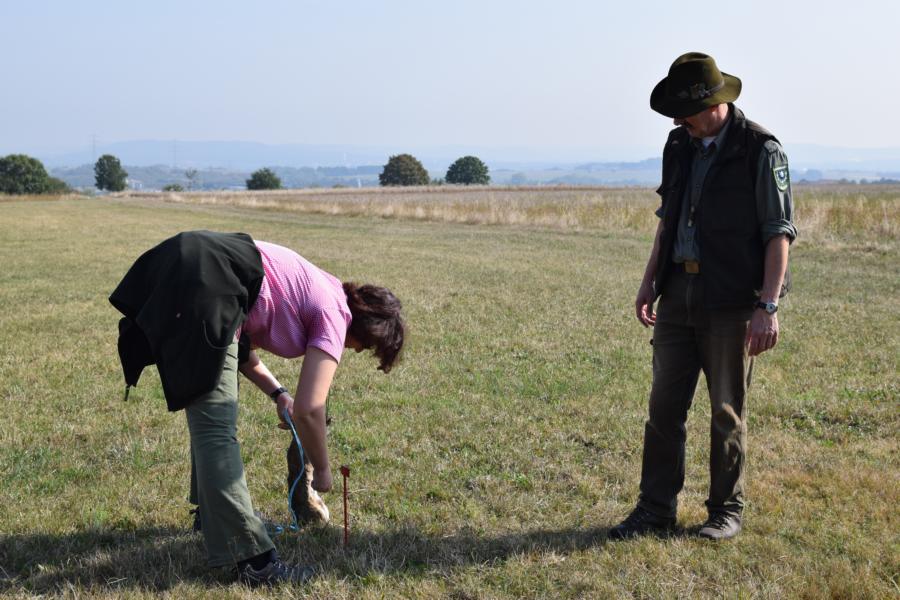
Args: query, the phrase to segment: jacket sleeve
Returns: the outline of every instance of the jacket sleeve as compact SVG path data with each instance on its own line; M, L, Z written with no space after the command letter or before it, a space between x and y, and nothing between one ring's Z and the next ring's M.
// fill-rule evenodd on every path
M764 244L774 237L780 235L786 235L791 242L796 238L798 233L792 219L792 194L787 157L781 145L776 140L769 140L764 145L758 160L755 189L757 205L757 213Z

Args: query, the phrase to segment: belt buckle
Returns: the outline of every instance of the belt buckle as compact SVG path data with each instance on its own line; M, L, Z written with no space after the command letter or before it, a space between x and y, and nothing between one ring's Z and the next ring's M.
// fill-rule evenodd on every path
M699 266L699 262L695 261L684 261L684 266L685 272L691 274L699 274L700 270Z

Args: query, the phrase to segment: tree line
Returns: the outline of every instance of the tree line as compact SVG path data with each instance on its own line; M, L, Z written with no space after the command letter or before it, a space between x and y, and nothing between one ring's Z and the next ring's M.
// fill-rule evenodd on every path
M443 180L431 180L427 171L419 160L409 153L391 156L379 175L379 183L383 186L422 186L432 184L439 185L445 183L459 185L486 185L490 183L489 169L482 160L474 156L465 156L458 159L450 166ZM281 180L270 168L263 168L254 172L246 182L247 190L261 190L282 189Z
M474 156L465 156L458 159L449 167L444 178L432 180L421 162L409 153L390 156L379 175L379 183L383 186L416 186L449 184L460 185L485 185L491 182L488 168L482 160ZM57 194L71 192L70 188L64 181L50 176L42 163L38 159L22 154L11 154L0 159L0 193L17 195L36 194ZM128 174L117 157L105 153L94 163L95 187L100 190L121 191L127 187ZM245 181L248 190L261 190L282 189L282 182L271 168L262 168L252 173L250 178ZM185 173L189 190L193 189L198 173L196 169L188 169ZM176 182L163 187L163 191L184 191L184 187Z
M63 181L49 175L41 161L23 154L10 154L0 159L0 193L18 195L47 194L57 194L71 192L70 187ZM126 187L128 174L122 167L118 158L107 153L98 159L94 167L96 187L101 190L122 191Z

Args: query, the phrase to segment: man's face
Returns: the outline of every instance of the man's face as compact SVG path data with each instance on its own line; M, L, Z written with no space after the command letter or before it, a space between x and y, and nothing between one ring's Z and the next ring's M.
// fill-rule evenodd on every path
M717 113L717 107L714 106L688 117L680 118L675 118L673 121L676 126L682 126L694 138L702 138L714 135L721 129L721 123Z

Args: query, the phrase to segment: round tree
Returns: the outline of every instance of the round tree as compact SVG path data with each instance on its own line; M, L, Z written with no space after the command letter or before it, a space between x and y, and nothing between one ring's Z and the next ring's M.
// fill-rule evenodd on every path
M37 159L21 154L12 154L0 159L0 193L13 194L40 194L49 191L50 179L42 163Z
M473 156L465 156L456 160L449 168L446 175L446 182L452 184L460 184L469 185L473 184L484 185L488 184L490 180L488 169L484 162L477 157Z
M125 189L128 174L122 167L119 159L114 156L109 154L105 154L100 157L95 164L94 168L95 176L95 184L98 189L117 192Z
M272 190L281 189L282 185L280 178L270 169L266 168L262 168L252 173L250 179L246 180L246 186L248 190Z
M401 154L390 157L388 162L384 167L382 172L379 176L379 181L382 186L405 186L428 185L430 180L428 173L419 160L409 154Z

